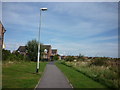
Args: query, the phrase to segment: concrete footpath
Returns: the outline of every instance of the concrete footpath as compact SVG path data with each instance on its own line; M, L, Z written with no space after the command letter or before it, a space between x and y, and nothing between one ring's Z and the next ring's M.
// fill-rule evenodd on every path
M58 69L54 63L55 62L51 62L47 64L45 70L44 74L41 79L37 87L36 88L36 89L41 88L72 88L69 83L67 79L62 72Z

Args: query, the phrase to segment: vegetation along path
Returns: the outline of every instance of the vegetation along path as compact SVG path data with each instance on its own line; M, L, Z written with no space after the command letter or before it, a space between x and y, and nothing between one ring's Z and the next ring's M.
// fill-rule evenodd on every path
M73 85L74 88L107 88L107 87L103 85L98 82L97 82L86 76L72 68L62 64L58 62L56 64L67 77L72 85Z
M67 80L67 79L64 75L56 66L55 64L54 66L54 62L51 62L47 64L46 67L44 74L40 81L40 82L37 87L38 88L71 88L71 87L68 81Z

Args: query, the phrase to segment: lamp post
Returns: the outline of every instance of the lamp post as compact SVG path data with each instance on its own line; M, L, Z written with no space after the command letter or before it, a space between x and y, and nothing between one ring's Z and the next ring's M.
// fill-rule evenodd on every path
M36 72L37 74L39 69L39 65L40 53L40 35L41 23L41 13L42 11L46 11L48 9L46 8L40 8L40 16L39 29L38 42L38 51L37 64Z

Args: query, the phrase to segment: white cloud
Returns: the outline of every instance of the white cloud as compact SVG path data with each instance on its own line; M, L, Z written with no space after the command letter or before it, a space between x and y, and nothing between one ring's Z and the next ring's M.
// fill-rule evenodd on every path
M79 53L80 53L86 56L103 56L114 57L118 57L118 45L117 44L109 43L103 43L105 44L97 43L99 44L91 43L78 43L66 42L68 43L63 42L65 43L60 44L62 43L57 44L59 43L53 44L53 45L56 49L57 47L60 54L71 55L79 55Z
M117 43L107 43L109 42L101 43L93 43L91 42L98 41L102 41L106 40L117 39L118 36L106 36L102 37L90 38L85 41L84 40L80 40L79 39L87 37L96 35L101 33L108 32L111 30L116 29L118 26L117 22L118 18L117 13L117 8L116 4L110 4L90 3L54 3L50 4L48 3L42 6L46 6L50 7L47 12L42 13L42 32L41 30L42 35L46 35L42 37L45 42L45 37L51 36L51 38L48 38L48 41L51 41L53 48L58 48L58 49L61 54L64 52L67 54L72 54L77 55L81 53L85 55L95 56L96 55L117 57L117 50L118 48ZM27 4L5 4L3 7L3 15L4 15L3 19L6 25L6 27L14 28L12 25L16 25L20 28L16 29L18 32L22 31L20 32L28 31L27 35L30 32L38 32L39 20L39 4L38 6L34 6ZM9 49L14 50L12 49L16 48L23 43L19 43L11 40L9 42L7 41L8 50ZM77 38L78 40L72 40L72 38ZM69 40L66 39L69 38Z
M44 17L46 17L45 21L46 25L44 26L43 24L43 28L44 27L52 29L52 31L56 32L60 32L68 34L72 36L74 36L85 37L94 35L105 32L105 31L109 31L118 27L118 20L117 7L114 3L114 8L112 4L108 5L109 8L107 8L104 4L100 3L67 3L57 3L57 4L52 8L53 13L47 13L49 14ZM62 16L58 16L54 15L54 13L58 13ZM59 35L58 33L55 34ZM46 21L49 20L49 22ZM49 30L48 32L50 32ZM117 5L117 2L116 4Z
M115 16L118 15L113 12L116 12L117 14L118 5L117 7L118 3L112 3L112 6L111 3L101 3L91 2L93 3L89 2L87 2L75 3L77 2L73 3L67 3L63 2L65 3L58 3L52 8L54 12L59 12L61 15L62 13L72 16L78 16L84 18L84 17L93 19L94 21L94 19L101 20L102 18L102 20L106 19L105 20L109 18L111 18L110 21L113 17L113 19L117 18L113 16Z
M2 10L3 16L2 20L3 18L3 23L8 26L8 24L10 28L10 25L18 25L18 26L23 28L24 27L38 28L39 24L39 19L38 21L39 16L39 12L35 14L30 12L34 12L35 9L36 11L36 7L33 7L32 5L32 7L28 5L24 4L8 4L8 2L6 6L6 3L3 3L3 9ZM26 29L24 30L28 30L28 31L30 30Z
M18 42L9 42L5 43L6 48L5 49L13 51L18 49L20 45L21 46L24 46L25 44L26 43Z

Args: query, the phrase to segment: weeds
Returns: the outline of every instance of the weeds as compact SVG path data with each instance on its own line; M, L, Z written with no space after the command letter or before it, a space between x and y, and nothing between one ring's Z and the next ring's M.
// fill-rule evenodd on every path
M110 88L118 88L119 86L119 84L118 75L119 77L118 72L118 67L119 66L115 65L108 64L114 62L114 60L110 61L109 60L105 60L105 57L104 59L102 58L98 58L100 59L95 59L90 61L86 61L70 62L62 62L62 64L63 64L70 67L74 68L76 71L80 72L85 75L89 77L90 78L94 79L94 80L99 82L105 85Z

